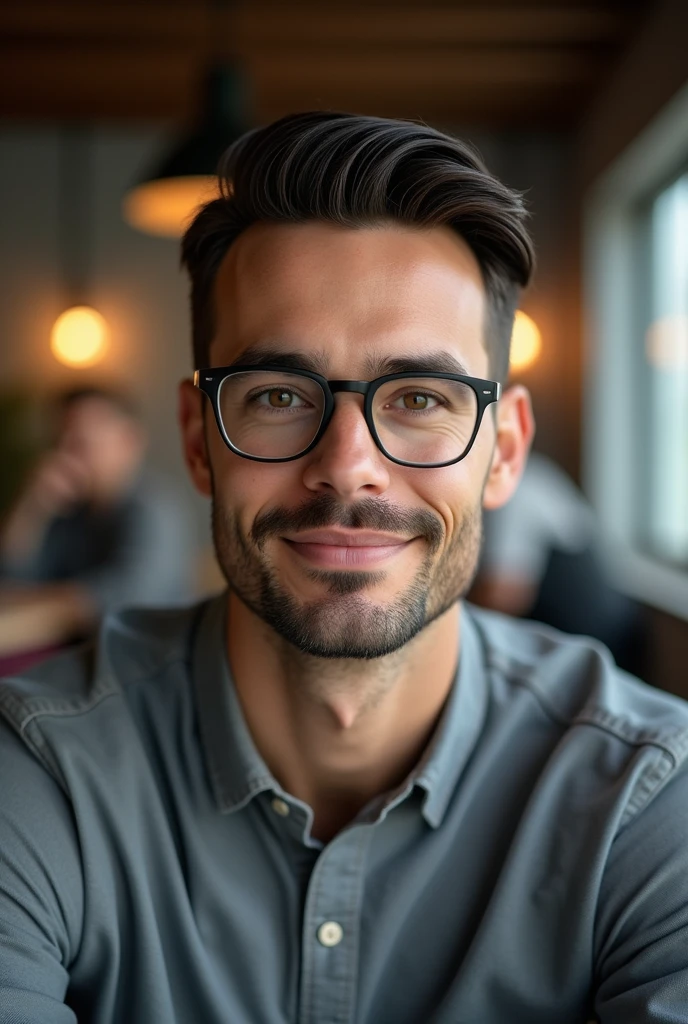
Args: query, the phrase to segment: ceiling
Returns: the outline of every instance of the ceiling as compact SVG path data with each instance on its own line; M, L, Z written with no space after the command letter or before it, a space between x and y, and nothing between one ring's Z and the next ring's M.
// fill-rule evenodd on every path
M488 127L566 127L576 120L638 28L650 0L484 0L445 2L438 0L351 0L248 0L231 4L181 0L5 0L0 3L0 117L20 119L184 119L194 114L202 71L212 57L238 55L247 70L254 122L263 123L295 109L327 108L417 118L440 124L477 124Z

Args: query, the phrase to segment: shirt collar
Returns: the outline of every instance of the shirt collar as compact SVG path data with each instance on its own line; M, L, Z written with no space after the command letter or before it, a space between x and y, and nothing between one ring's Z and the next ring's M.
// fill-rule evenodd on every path
M228 665L226 650L227 594L208 601L203 608L193 641L192 672L197 695L199 723L211 785L219 810L226 813L240 809L261 791L283 792L256 748L245 721ZM421 811L429 825L439 828L457 783L481 733L487 707L487 684L478 631L466 607L461 605L461 644L458 671L433 738L424 756L408 782L427 791Z
M200 731L212 788L219 810L226 813L238 810L259 793L266 790L282 791L258 752L246 724L229 668L226 650L227 599L226 593L204 605L193 642L192 669L197 698Z
M483 728L488 704L488 692L484 660L478 631L466 604L461 604L460 654L457 674L433 738L414 775L415 784L427 792L422 809L426 822L436 829L441 824L460 777L477 743Z

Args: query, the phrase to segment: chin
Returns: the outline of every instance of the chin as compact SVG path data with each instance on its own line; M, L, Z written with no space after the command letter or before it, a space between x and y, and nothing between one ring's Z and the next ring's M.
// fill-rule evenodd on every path
M335 573L336 581L328 580L329 592L320 599L304 601L272 586L265 588L254 610L275 632L303 653L317 657L333 659L373 659L383 657L400 649L422 630L426 623L427 589L412 585L406 591L387 600L383 600L363 591L372 587L371 574L347 573Z
M321 589L325 589L328 594L333 597L355 594L376 589L389 582L389 574L384 572L352 571L308 570L307 577ZM378 595L378 600L382 599L382 595Z

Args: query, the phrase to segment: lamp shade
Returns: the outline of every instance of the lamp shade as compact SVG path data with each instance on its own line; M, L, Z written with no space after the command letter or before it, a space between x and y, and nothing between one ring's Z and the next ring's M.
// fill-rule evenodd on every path
M197 123L156 166L149 171L123 198L123 213L126 221L135 228L149 234L172 238L180 237L199 206L218 195L216 171L220 158L227 147L246 131L244 78L236 66L224 64L211 68L206 78L201 116Z

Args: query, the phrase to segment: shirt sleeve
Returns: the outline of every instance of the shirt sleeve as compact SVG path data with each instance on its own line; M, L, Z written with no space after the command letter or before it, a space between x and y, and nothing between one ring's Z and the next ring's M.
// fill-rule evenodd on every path
M598 975L595 1006L600 1024L675 1024L679 1021L688 1021L688 772L684 766L654 799L619 834L614 841L601 887L596 938Z
M75 1024L77 1018L65 1002L69 979L69 964L79 945L83 907L83 888L76 832L69 805L61 789L5 723L0 721L0 1024Z

